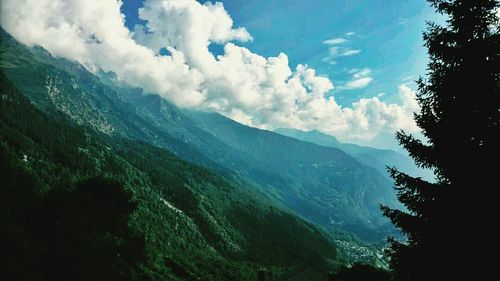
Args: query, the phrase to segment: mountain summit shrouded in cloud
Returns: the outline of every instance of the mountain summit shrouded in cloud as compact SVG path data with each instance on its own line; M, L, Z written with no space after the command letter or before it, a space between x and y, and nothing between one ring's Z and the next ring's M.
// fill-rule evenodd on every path
M388 104L376 98L362 98L348 107L341 107L332 96L325 97L334 88L334 83L306 65L299 64L294 69L290 66L287 55L281 53L275 57L264 57L236 44L254 39L244 27L235 27L232 18L221 3L208 2L201 4L194 0L146 0L138 15L146 23L129 30L124 23L124 15L120 12L121 1L109 0L2 0L1 5L1 22L3 27L17 39L27 45L41 45L55 55L80 62L92 71L114 72L120 80L132 86L144 88L148 92L157 93L181 106L215 111L248 125L270 129L288 127L309 130L315 129L335 135L344 140L359 141L372 139L380 133L386 133L401 129L417 131L412 118L416 108L412 89L404 86L400 88L401 104ZM223 45L223 54L216 56L208 50L210 44ZM369 77L362 77L350 85L358 88L370 82ZM341 44L338 39L332 43Z

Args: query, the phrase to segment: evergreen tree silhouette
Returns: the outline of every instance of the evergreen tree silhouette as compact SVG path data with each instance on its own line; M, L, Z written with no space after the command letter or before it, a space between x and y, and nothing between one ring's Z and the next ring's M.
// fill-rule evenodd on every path
M499 0L430 0L431 5L446 18L446 24L442 26L429 22L424 38L430 59L427 77L418 79L418 100L422 111L415 115L415 120L427 140L423 141L402 131L397 133L397 139L421 167L433 169L435 174L435 182L427 182L419 178L412 177L393 168L388 169L395 182L399 201L405 205L406 210L392 209L386 206L382 207L383 212L407 237L406 241L390 240L390 247L388 251L395 280L451 280L476 275L472 280L482 280L479 276L492 268L487 265L487 259L484 254L496 239L491 226L494 222L495 191L498 187L500 128L500 42L498 10Z

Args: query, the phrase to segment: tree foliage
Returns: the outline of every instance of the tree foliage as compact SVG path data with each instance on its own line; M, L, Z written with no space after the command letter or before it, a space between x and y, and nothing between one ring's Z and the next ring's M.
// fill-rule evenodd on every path
M467 273L479 273L487 269L480 258L485 249L479 241L486 241L490 238L489 226L493 221L493 195L497 184L500 126L500 29L498 16L499 0L431 0L431 5L447 19L444 26L430 22L423 38L429 54L428 76L417 81L419 88L417 97L422 111L414 116L425 137L425 142L402 131L397 134L398 140L420 166L433 169L436 177L435 182L429 182L404 174L393 168L389 170L395 182L399 200L406 206L406 211L383 207L383 211L407 237L407 241L403 242L392 239L389 253L396 280L452 280Z

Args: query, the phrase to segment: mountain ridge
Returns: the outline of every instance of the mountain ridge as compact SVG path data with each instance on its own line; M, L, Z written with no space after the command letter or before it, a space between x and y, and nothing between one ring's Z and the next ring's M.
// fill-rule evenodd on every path
M22 222L26 212L28 217L39 216L43 220L51 223L66 209L47 198L52 215L48 217L37 212L38 201L43 201L55 191L70 192L80 181L99 176L116 179L131 191L138 205L129 222L130 228L144 237L146 260L137 269L141 274L137 280L243 280L254 280L257 269L264 265L283 269L295 266L312 266L335 262L336 248L329 234L278 207L261 195L217 175L200 166L193 165L162 149L143 142L111 136L80 126L63 114L47 115L34 107L0 72L0 150L2 171L0 176L5 185L0 189L2 201L0 225L3 241L11 243L0 255L0 259L9 265L7 274L36 273L39 252L24 248L26 244L39 247L42 254L58 247L50 237L25 235L15 239L21 233L42 233L48 230L46 225L37 226L30 222L27 230ZM38 272L38 278L42 278L46 269L56 275L62 272L57 267L72 261L57 260L58 254L43 262L55 262L45 267L43 272ZM21 204L18 198L26 198L38 193L29 205ZM24 279L17 275L12 280L32 280L29 276ZM68 254L73 257L87 254L88 249L82 253ZM275 242L270 244L264 239L255 239L264 236ZM17 174L3 173L15 168ZM248 227L257 224L258 228Z
M183 159L209 168L222 174L255 182L254 187L309 220L327 227L335 227L354 232L363 238L371 240L381 240L385 234L377 231L387 223L378 209L379 203L390 204L396 201L390 182L377 172L365 166L338 149L324 147L284 137L278 134L247 127L215 113L195 112L181 109L155 95L145 95L140 89L123 88L90 73L78 64L54 57L39 47L29 49L21 45L7 35L2 34L2 68L8 77L38 108L50 114L61 112L81 125L89 126L110 136L118 136L146 142L167 149Z
M418 167L409 156L402 154L390 149L381 149L368 146L363 146L355 144L341 142L333 136L321 132L317 130L308 131L304 131L296 129L286 128L278 128L273 131L282 135L309 142L328 147L338 148L352 156L365 165L375 168L383 174L388 175L386 166L395 167L406 173L432 181L434 177L432 171L424 169Z

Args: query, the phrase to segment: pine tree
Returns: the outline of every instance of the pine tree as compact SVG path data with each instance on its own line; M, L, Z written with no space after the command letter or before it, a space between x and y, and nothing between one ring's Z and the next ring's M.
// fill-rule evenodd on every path
M427 76L418 80L418 100L422 111L414 116L425 137L425 142L402 131L396 135L400 143L421 167L433 169L436 177L434 183L412 177L393 168L388 170L395 181L398 198L407 210L399 210L382 207L384 213L407 237L406 241L390 240L390 247L388 251L395 280L451 280L473 274L480 275L491 269L484 254L496 240L492 228L497 219L494 214L495 190L498 186L500 131L500 51L499 0L430 0L431 5L446 18L446 24L442 26L429 22L424 38L430 59Z

